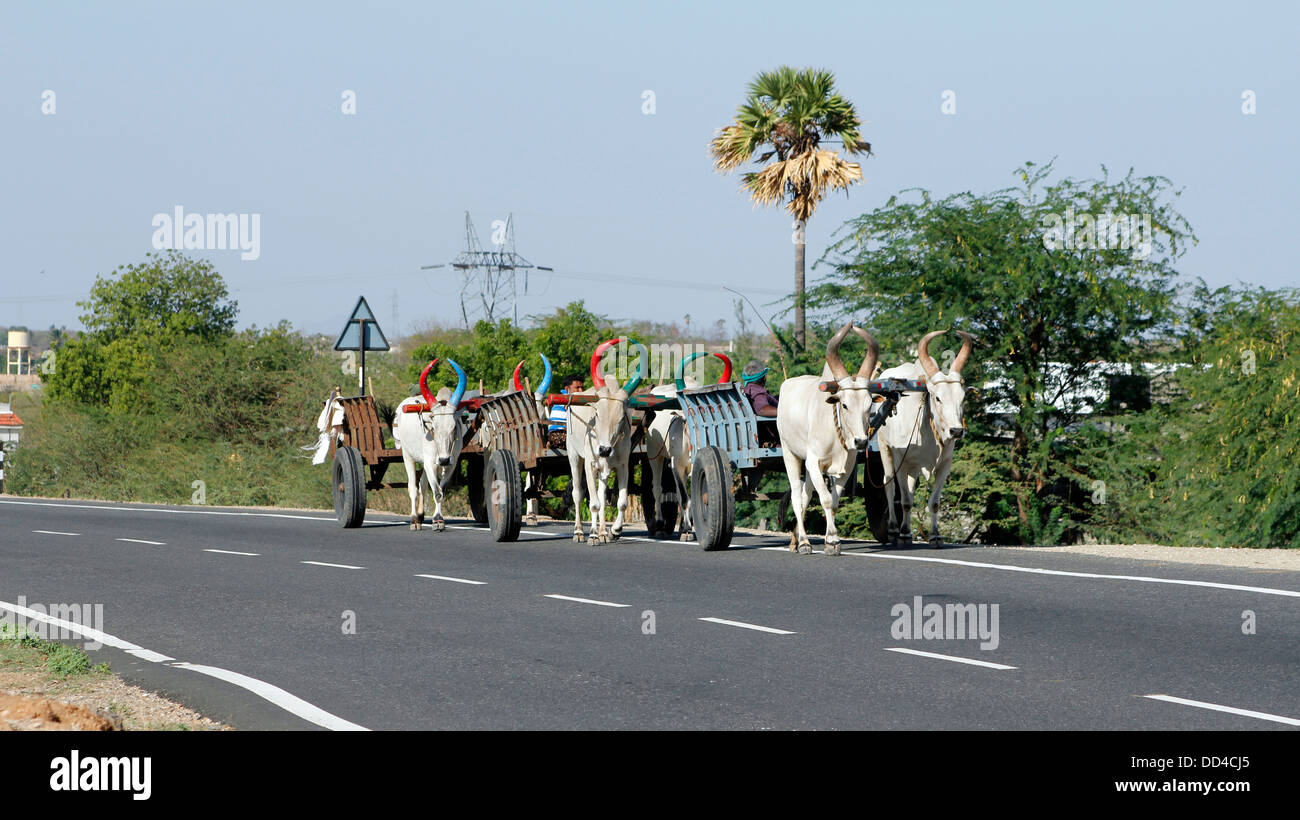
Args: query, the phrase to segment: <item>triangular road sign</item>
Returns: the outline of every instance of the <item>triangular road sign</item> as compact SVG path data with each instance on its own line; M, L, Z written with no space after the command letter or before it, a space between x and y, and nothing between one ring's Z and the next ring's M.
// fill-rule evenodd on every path
M388 351L390 347L363 295L359 300L334 347L336 351L355 350L362 350L362 328L365 327L365 340L364 349L371 351Z

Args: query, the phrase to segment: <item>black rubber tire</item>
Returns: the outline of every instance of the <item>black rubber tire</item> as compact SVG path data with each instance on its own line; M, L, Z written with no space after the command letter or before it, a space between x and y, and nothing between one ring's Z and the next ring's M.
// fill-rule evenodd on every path
M650 524L649 514L655 504L651 487L652 475L649 459L642 455L640 490L642 507L647 517L647 530ZM675 537L677 532L680 506L678 502L665 498L661 515L661 519L667 528L669 538ZM661 493L665 496L677 497L679 492L671 465L671 460L666 460L661 475Z
M499 450L492 453L487 463L485 490L487 497L487 511L488 525L496 542L513 542L518 540L522 524L523 491L518 463L513 453L507 450Z
M468 500L472 517L477 524L486 524L488 520L488 513L485 498L486 478L484 474L484 458L479 455L468 455L463 459L466 463L466 480Z
M735 505L732 489L732 473L729 461L720 449L714 446L707 446L697 451L693 461L691 478L692 508L691 515L697 541L705 552L728 549L734 531Z
M366 507L366 484L364 472L365 466L360 452L352 447L344 446L337 448L332 467L332 477L334 508L339 525L344 528L356 528L361 526L364 520Z

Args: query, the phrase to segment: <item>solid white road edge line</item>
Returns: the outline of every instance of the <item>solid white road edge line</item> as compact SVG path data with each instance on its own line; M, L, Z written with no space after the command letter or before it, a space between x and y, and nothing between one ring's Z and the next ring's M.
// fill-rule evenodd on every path
M356 570L366 569L364 567L324 562L312 561L300 561L300 563L318 566Z
M427 574L417 574L414 576L428 579L439 580L472 585L486 585L486 582L452 577Z
M57 531L37 530L33 530L32 533L47 534L59 535L68 536L79 536L81 533L61 532Z
M906 560L949 564L1007 571L1082 578L1135 581L1151 583L1215 588L1292 597L1300 597L1300 591L1190 580L1140 576L1117 575L1046 569L1039 568L918 556L895 555L876 553L844 553L851 556L885 559Z
M775 634L786 635L799 634L792 631L778 629L769 627L713 617L702 617L698 620L719 624L743 628Z
M165 545L165 542L160 542L148 540L128 538L116 538L117 541L146 544L151 545Z
M1271 721L1294 726L1300 726L1300 719L1291 718L1272 714L1226 706L1160 694L1146 695L1142 697L1173 703Z
M890 651L937 659L945 660L1001 670L1012 670L1018 667L990 662L911 649L898 647L885 647L886 651Z
M206 548L202 551L213 553L234 555L256 557L261 555L257 553L236 551L235 551L210 548Z
M624 608L630 607L630 605L597 600L574 597L557 594L547 594L542 597L546 597L561 600L609 607Z
M147 661L162 663L173 668L183 668L209 675L244 688L307 721L331 730L369 730L324 711L282 689L254 678L216 667L196 665L181 662L169 663L173 658L144 648L94 628L52 617L26 607L0 601L0 609L8 610L26 618L59 627L68 632L80 635L92 641L116 648Z
M314 724L336 731L369 731L365 727L345 720L325 711L278 687L260 680L221 668L180 662L168 664L172 668L186 669L208 675L239 686L256 694L276 705Z

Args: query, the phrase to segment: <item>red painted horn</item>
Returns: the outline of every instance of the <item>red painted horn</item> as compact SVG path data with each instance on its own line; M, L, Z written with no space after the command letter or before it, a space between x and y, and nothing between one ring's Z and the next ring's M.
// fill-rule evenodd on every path
M729 357L721 353L712 354L724 362L724 370L722 375L718 381L718 384L726 383L731 381L732 377L733 364Z
M438 358L434 358L422 371L419 378L419 386L421 394L429 408L432 409L436 402L429 389L427 383L428 375L438 362Z
M520 360L513 372L512 378L513 382L513 386L516 391L523 391L524 387L521 382L520 377L520 372L525 360Z
M596 347L591 360L590 371L594 388L599 389L605 386L604 376L600 371L600 366L601 360L605 352L622 340L622 337L616 337L602 343Z

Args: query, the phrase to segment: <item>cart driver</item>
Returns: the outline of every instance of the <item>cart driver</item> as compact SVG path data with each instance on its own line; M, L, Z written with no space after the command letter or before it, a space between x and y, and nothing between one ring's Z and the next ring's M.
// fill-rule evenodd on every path
M568 409L564 404L556 403L549 408L547 434L547 446L554 449L563 449L566 444L566 432ZM582 392L585 386L585 381L583 375L572 375L565 379L561 388L561 394L568 395Z
M766 379L769 369L757 360L751 360L742 371L742 391L750 402L760 422L758 429L759 443L764 446L778 446L779 440L774 421L777 415L778 399L766 389Z

